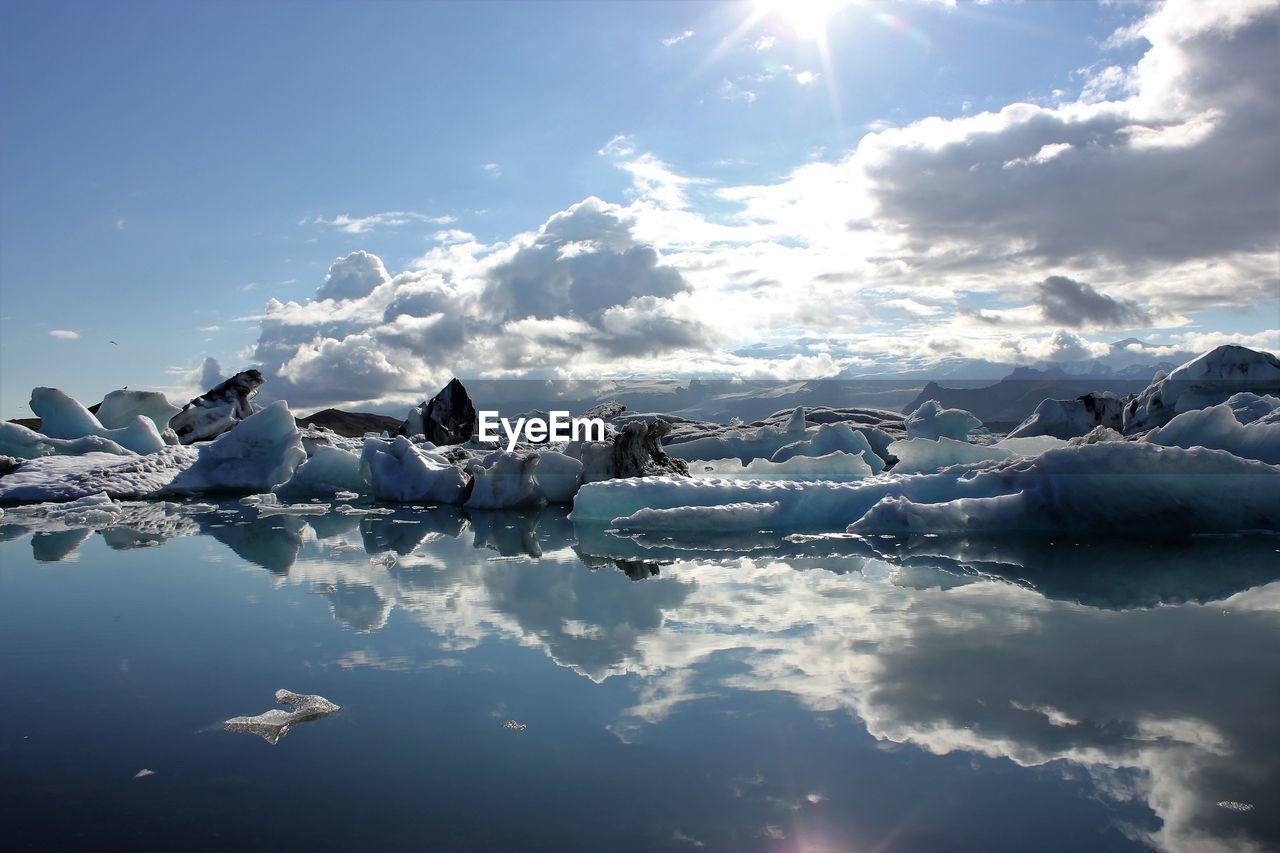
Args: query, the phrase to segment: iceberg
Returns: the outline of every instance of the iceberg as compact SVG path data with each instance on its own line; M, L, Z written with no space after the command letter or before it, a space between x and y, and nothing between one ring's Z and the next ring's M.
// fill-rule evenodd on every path
M161 451L143 456L122 456L96 452L75 456L46 456L26 462L0 480L0 502L65 502L104 492L114 499L137 499L155 496L171 483L180 473L194 462L198 454L195 449L167 446Z
M797 456L824 457L837 452L859 455L876 475L884 470L886 461L872 446L865 432L868 428L856 429L843 422L821 424L809 438L783 446L770 457L770 462L783 463ZM887 451L890 443L888 434L875 429L883 435L885 440L881 449Z
M33 459L44 456L59 455L82 455L88 453L103 453L121 456L134 456L134 452L123 447L115 442L97 435L87 435L79 438L69 439L50 438L17 423L1 422L0 427L0 455L22 459Z
M137 416L147 417L160 429L167 428L170 421L182 409L171 404L165 395L159 392L122 389L108 393L101 402L97 414L97 419L108 429L126 428Z
M344 449L327 445L316 445L312 453L293 473L289 480L276 488L276 495L285 500L298 500L314 497L330 497L343 500L353 500L370 490L362 475L360 456Z
M554 504L571 504L581 482L583 465L580 461L560 452L552 451L543 451L538 454L538 460L533 473L535 483L539 491L548 502Z
M673 509L743 503L779 503L774 529L797 532L846 530L851 533L938 533L1115 536L1143 539L1280 528L1280 467L1205 448L1185 449L1124 441L1052 449L1034 458L951 466L936 473L879 477L855 483L679 479L665 476L584 484L575 499L570 519L580 525L603 525L645 509Z
M255 369L249 369L238 373L191 401L177 414L170 419L169 424L182 444L211 440L234 427L237 423L250 417L256 411L252 399L265 380L261 372Z
M371 486L375 498L392 502L413 503L442 503L459 506L466 500L470 479L447 458L435 452L433 445L415 445L402 435L389 442L374 438L366 439L360 458L362 476Z
M122 428L108 429L80 403L59 389L39 387L32 390L30 408L41 419L40 434L52 439L77 439L90 436L106 439L127 450L141 454L153 453L166 446L155 424L148 418L135 416Z
M235 429L200 447L196 461L173 480L165 490L176 493L201 493L227 491L250 492L265 492L288 481L306 457L295 421L286 403L278 401L240 421Z
M672 457L687 461L738 458L745 463L757 458L769 459L783 447L807 439L807 429L803 407L797 407L786 422L776 425L768 425L752 428L731 428L717 435L695 438L668 446L665 451Z
M1044 399L1030 416L1008 434L1010 438L1047 435L1063 440L1086 435L1099 425L1118 430L1123 424L1124 401L1111 392L1085 394L1073 400Z
M1164 425L1177 414L1220 404L1240 392L1269 395L1280 394L1280 360L1275 355L1235 345L1221 346L1183 364L1166 375L1162 372L1157 374L1150 385L1124 408L1123 433L1130 435Z
M944 409L936 400L928 400L923 403L905 419L904 424L908 438L925 438L930 439L947 438L964 441L970 433L982 427L982 421L969 412L958 409Z
M495 452L486 461L487 467L475 462L468 468L473 477L471 494L464 505L470 509L504 509L537 506L545 501L534 480L534 472L540 458L536 454L524 456L506 452Z
M1164 426L1155 428L1144 437L1145 441L1163 446L1187 448L1200 447L1224 450L1238 457L1280 465L1280 421L1267 421L1266 416L1256 414L1257 404L1250 404L1246 401L1238 401L1246 404L1237 410L1228 403L1178 414ZM1280 405L1279 399L1267 397L1257 399L1263 406L1267 400L1274 400ZM1242 416L1246 418L1246 424L1237 419Z
M986 445L973 444L944 437L936 440L917 438L894 441L888 449L899 461L891 470L895 474L928 473L955 465L966 465L984 462L995 462L1021 457L1035 456L1052 449L1067 446L1065 441L1049 436L1008 438Z
M925 499L909 487L890 491L846 530L857 534L962 533L972 535L1016 535L1145 538L1180 538L1192 534L1225 533L1280 528L1280 467L1242 458L1217 449L1162 447L1151 443L1107 442L1049 451L1034 459L1022 460L976 472L954 482L951 494Z

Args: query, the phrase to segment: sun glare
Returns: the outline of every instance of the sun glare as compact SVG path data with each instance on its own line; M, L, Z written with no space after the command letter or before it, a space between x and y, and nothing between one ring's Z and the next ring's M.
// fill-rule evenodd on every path
M797 37L808 39L820 39L825 35L828 21L839 9L850 4L850 0L754 0L757 17L769 17L779 21L792 29Z

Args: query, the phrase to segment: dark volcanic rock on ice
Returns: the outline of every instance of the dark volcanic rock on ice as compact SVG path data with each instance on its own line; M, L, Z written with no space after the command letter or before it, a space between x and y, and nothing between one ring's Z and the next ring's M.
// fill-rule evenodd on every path
M475 431L477 412L464 386L457 378L453 378L437 395L412 410L399 429L399 434L407 436L424 435L427 440L438 446L460 444L470 440Z

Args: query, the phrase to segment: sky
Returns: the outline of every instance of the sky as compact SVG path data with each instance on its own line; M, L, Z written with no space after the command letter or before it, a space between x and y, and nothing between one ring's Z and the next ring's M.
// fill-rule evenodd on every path
M164 389L179 402L238 369L257 365L269 378L263 393L305 412L329 405L391 411L427 397L453 376L564 378L653 376L793 379L886 374L951 361L1003 365L1074 363L1099 357L1147 364L1231 341L1280 350L1280 92L1280 2L889 4L804 0L788 3L4 3L0 61L0 414L23 417L32 386L59 386L87 404L117 387Z

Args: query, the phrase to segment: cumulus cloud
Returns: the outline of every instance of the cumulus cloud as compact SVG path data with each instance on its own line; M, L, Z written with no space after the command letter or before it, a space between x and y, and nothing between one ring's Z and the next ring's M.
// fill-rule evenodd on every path
M220 364L214 357L206 357L199 372L198 385L203 391L211 389L223 382L225 378Z
M330 267L323 283L317 291L317 298L322 299L347 300L366 296L379 286L388 282L390 278L380 258L365 251L359 251L337 259Z
M1091 325L1106 328L1133 328L1148 325L1151 320L1149 313L1136 303L1128 300L1118 299L1100 293L1090 285L1064 276L1049 276L1037 285L1034 301L1039 307L1046 322L1076 328Z

